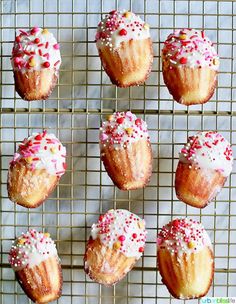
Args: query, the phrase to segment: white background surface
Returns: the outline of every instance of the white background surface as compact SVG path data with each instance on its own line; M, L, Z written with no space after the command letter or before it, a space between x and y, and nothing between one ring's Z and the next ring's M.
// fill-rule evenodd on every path
M1 92L1 133L0 137L1 149L1 212L1 300L3 304L18 303L27 303L27 299L15 279L7 261L7 254L14 238L29 227L50 232L52 237L56 240L63 267L64 282L63 294L58 303L113 303L120 304L183 303L171 298L156 269L156 247L155 242L157 230L174 217L187 215L200 220L205 226L214 244L216 271L213 285L208 296L236 296L236 197L235 166L231 176L216 200L202 211L185 205L177 200L173 186L174 176L180 148L186 140L187 136L199 130L218 130L232 143L235 155L236 134L235 107L236 82L235 47L236 37L234 29L236 24L235 14L236 4L231 1L161 1L153 0L117 1L53 0L13 1L1 1ZM123 281L112 288L108 289L91 282L82 270L84 249L91 225L97 219L99 214L113 207L127 208L145 218L148 230L148 240L144 257ZM211 101L204 105L185 107L174 102L163 83L159 56L163 41L172 30L181 27L205 28L207 34L216 44L221 61L218 88ZM144 86L127 89L118 89L110 84L108 77L102 71L94 40L96 27L101 18L101 12L107 12L116 8L129 9L143 17L150 24L155 55L152 73ZM98 132L102 117L101 112L104 114L130 109L147 120L154 152L154 171L149 186L142 190L123 192L115 188L104 170L99 157ZM66 144L68 153L68 170L54 194L40 207L29 211L21 206L16 206L7 198L6 183L8 164L19 142L34 131L40 131L45 128L51 130ZM36 25L47 28L54 33L60 43L63 60L59 83L49 100L29 103L20 99L14 90L13 79L10 62L10 56L16 28L28 28ZM197 303L197 299L190 302Z

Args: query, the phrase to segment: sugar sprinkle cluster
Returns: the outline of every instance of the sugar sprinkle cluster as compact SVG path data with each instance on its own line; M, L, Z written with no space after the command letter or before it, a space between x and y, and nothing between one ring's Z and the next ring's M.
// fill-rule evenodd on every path
M16 271L20 270L26 267L32 268L34 266L39 265L43 261L52 256L57 256L57 250L54 241L50 238L50 234L48 233L37 232L36 230L32 229L25 233L24 233L14 241L9 254L9 262L12 268Z
M176 219L170 222L162 228L158 235L157 241L158 251L163 249L168 250L171 254L175 254L182 255L183 253L188 254L195 253L207 246L212 247L210 239L202 224L192 219L184 218L182 219Z
M28 31L20 30L18 35L16 36L14 46L12 52L12 56L11 60L13 69L22 71L46 69L53 69L58 70L61 64L60 47L52 33L50 33L47 29L43 29L38 27L34 27Z
M92 225L91 235L94 240L100 238L101 242L107 247L112 248L115 250L118 250L126 256L131 257L140 258L144 250L146 238L147 231L145 229L145 221L127 210L121 209L112 209L105 214L100 216L97 224Z
M98 25L98 27L95 39L98 47L105 46L109 47L112 50L118 48L123 41L136 40L146 39L150 37L149 29L149 25L143 21L142 21L140 17L129 11L118 11L114 10L107 14Z
M179 29L174 31L174 33L170 34L164 44L163 51L162 49L163 60L168 62L170 69L174 66L185 66L193 68L196 67L200 68L204 67L208 67L217 71L219 67L219 58L213 45L209 38L206 36L204 31L200 31L193 29Z
M127 112L116 112L112 115L109 115L106 121L102 123L102 127L100 129L100 140L101 146L113 146L117 149L122 148L127 148L131 144L141 139L145 139L150 142L150 138L148 134L147 126L146 122L141 119L136 117L137 116L129 111Z
M180 156L180 161L185 163L189 163L189 168L199 169L202 168L211 169L216 171L227 177L232 171L233 159L232 149L229 143L222 135L215 131L209 131L207 132L198 132L195 136L191 136L188 138L188 142L181 151Z
M41 169L46 169L49 174L58 176L62 176L65 172L66 168L66 164L65 160L66 156L66 149L61 143L55 136L54 134L48 134L46 130L41 133L33 133L29 138L25 139L19 146L18 151L14 155L11 165L12 167L17 163L24 162L30 170Z

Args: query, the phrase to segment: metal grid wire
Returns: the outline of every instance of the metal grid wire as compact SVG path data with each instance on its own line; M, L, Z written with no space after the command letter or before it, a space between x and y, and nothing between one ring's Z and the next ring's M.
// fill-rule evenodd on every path
M12 240L23 231L30 227L49 232L56 241L62 262L64 279L63 294L57 303L93 303L133 304L146 303L185 303L171 298L156 269L156 240L157 229L174 217L186 215L200 220L205 226L214 244L216 270L212 287L208 296L236 296L236 168L216 200L203 210L195 209L180 202L176 199L173 180L180 148L186 141L187 136L199 130L218 130L231 142L235 151L236 139L236 101L236 63L233 58L236 50L236 19L235 15L236 7L235 1L175 1L139 0L131 1L105 0L101 1L91 0L31 0L1 0L0 38L1 42L1 114L0 119L1 177L1 271L0 302L4 304L15 303L30 303L16 281L7 261L7 256ZM218 88L211 101L204 105L185 107L174 102L163 83L161 71L160 52L163 42L172 29L183 27L205 28L207 34L216 44L221 60ZM83 271L83 256L91 225L104 212L111 208L126 208L144 217L147 223L148 233L148 240L144 256L122 282L111 288L105 288L91 281ZM152 72L145 85L127 89L119 89L112 85L101 67L94 41L96 27L103 14L115 8L132 10L150 23L155 55ZM154 153L154 170L150 183L145 189L127 192L123 192L114 187L99 159L98 130L102 119L113 111L129 109L146 120L148 124ZM56 134L67 147L68 155L68 169L53 195L39 208L29 210L11 203L7 197L6 180L9 161L17 147L17 143L34 131L40 131L45 128ZM9 60L16 29L20 28L27 29L35 25L45 27L54 33L60 43L63 62L58 85L49 100L43 101L28 102L21 100L14 90L12 71ZM198 303L197 299L190 303Z

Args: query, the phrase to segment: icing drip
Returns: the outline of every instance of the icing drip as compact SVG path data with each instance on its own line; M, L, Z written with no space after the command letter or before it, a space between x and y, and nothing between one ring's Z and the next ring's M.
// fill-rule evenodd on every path
M184 163L190 163L190 169L193 165L195 169L201 168L204 169L211 169L221 173L222 175L228 177L232 170L233 160L232 149L228 141L220 134L216 132L210 131L208 132L200 132L195 135L188 138L188 143L182 149L180 153L180 161Z
M158 250L167 249L170 253L175 254L181 255L184 253L189 254L198 252L207 246L212 247L210 239L202 224L197 221L187 218L182 219L176 219L170 222L162 228L158 235L157 242Z
M97 47L106 46L110 47L111 50L119 47L122 42L132 40L139 40L146 39L150 37L149 29L149 25L142 21L140 17L131 12L125 10L120 12L115 10L108 13L105 17L98 25L97 33L95 38L97 45Z
M101 242L107 247L112 248L118 250L126 256L131 257L140 258L144 250L146 238L147 231L145 229L145 221L140 218L136 215L132 213L127 210L121 209L114 210L112 209L105 214L100 216L97 224L92 224L91 236L93 240L100 238Z
M175 30L174 33L170 34L164 44L162 52L163 56L163 60L167 60L170 66L185 66L193 68L197 67L199 68L204 67L208 67L215 70L219 70L219 58L214 47L212 42L205 35L204 31L198 31L194 29L183 29L181 30Z
M26 267L31 268L39 264L47 259L47 258L56 256L58 259L56 246L54 242L50 237L50 234L48 233L37 232L36 230L29 230L28 232L24 233L14 241L9 254L9 262L14 271L18 271Z
M12 66L14 70L21 70L22 72L45 69L52 69L59 70L60 64L61 64L60 47L52 33L51 33L46 29L42 29L38 27L35 27L28 31L19 30L19 32L15 39L14 47L13 47L11 60Z
M145 139L150 141L150 136L149 138L146 122L145 122L129 111L127 112L116 112L108 117L108 120L102 123L102 127L100 129L100 141L101 145L108 146L114 146L116 149L121 148L125 148L131 144L141 139Z
M33 135L26 139L19 145L19 149L14 155L11 165L24 161L29 169L33 170L38 169L46 169L49 174L54 175L61 176L65 173L66 167L65 159L66 157L66 149L61 143L55 136L54 134L49 134L45 131L42 133L33 133Z

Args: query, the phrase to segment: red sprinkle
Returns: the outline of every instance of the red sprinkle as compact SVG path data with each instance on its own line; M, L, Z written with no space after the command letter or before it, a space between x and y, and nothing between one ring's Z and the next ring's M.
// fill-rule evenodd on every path
M104 217L104 215L100 215L99 217L99 221L102 221Z
M39 44L38 43L38 47L40 47L44 45L43 43Z
M118 117L116 121L118 124L122 124L124 121L124 117L120 117L119 118Z
M139 252L144 252L144 247L140 247L139 250Z
M126 36L127 35L127 31L125 29L121 29L119 33L120 36Z
M134 232L132 236L134 239L137 238L137 234L135 233Z
M43 63L43 67L48 68L50 67L50 63L48 61Z
M186 64L187 62L187 58L185 57L181 57L180 60L181 65L182 64Z
M55 66L59 64L60 62L60 60L59 60L55 62L54 65Z
M21 40L21 37L20 36L16 36L15 40L18 44Z
M126 239L124 235L122 235L118 237L118 240L121 242L125 241L125 239Z
M42 136L39 134L35 136L35 140L42 140Z
M67 167L67 164L65 163L63 163L63 167L66 171Z
M49 44L48 40L45 45L46 50L47 49Z
M39 48L38 52L41 57L42 55L42 50L40 49Z
M35 38L34 43L38 44L40 41L40 39L39 38Z
M140 126L142 122L140 118L137 118L135 121L135 125L138 126Z

